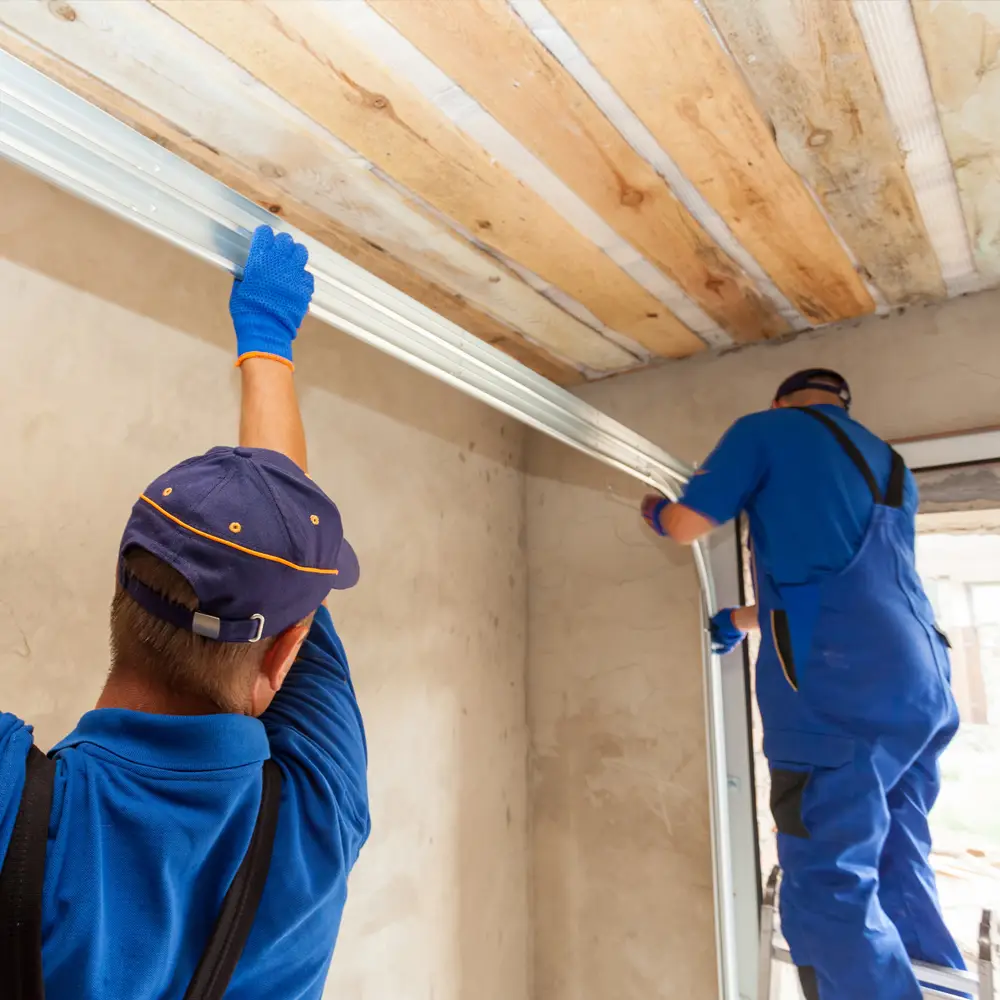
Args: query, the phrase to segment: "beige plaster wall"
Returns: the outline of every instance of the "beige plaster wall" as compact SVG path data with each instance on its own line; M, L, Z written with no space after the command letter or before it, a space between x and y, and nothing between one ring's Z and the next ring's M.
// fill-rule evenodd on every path
M338 501L363 564L363 585L334 601L335 618L346 642L369 732L374 833L353 878L346 918L329 983L329 996L365 1000L527 1000L529 981L524 675L526 595L521 431L492 411L334 331L308 320L295 350L314 476ZM218 443L235 443L238 389L227 310L228 278L192 258L0 164L0 423L5 441L0 486L0 707L34 722L40 745L54 743L93 704L107 667L106 618L119 533L137 492L165 467Z
M702 685L697 649L699 622L695 578L688 556L646 534L634 510L642 487L540 436L530 435L528 447L529 627L529 717L532 729L537 1000L646 1000L715 995L715 970ZM733 419L768 404L780 379L799 368L836 367L850 379L856 396L855 414L884 437L897 438L1000 425L1000 291L882 319L870 319L777 345L762 345L719 358L703 357L585 387L582 396L680 457L700 461Z
M869 318L807 334L785 343L757 345L720 357L705 356L589 386L581 391L585 397L680 457L699 461L730 422L742 414L768 405L776 387L785 375L804 367L833 367L849 378L855 398L854 415L881 436L897 439L1000 424L1000 290L992 290L934 306L914 307L887 317Z

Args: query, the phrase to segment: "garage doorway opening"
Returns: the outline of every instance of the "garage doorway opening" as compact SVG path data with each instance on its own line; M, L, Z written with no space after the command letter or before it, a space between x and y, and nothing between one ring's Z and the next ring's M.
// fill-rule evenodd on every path
M1000 907L1000 783L995 779L1000 772L1000 509L958 518L948 512L921 516L917 544L917 566L943 630L951 641L952 685L961 717L960 730L941 760L942 783L940 797L930 817L934 845L932 860L946 922L969 961L974 960L981 909ZM967 525L960 532L956 520Z

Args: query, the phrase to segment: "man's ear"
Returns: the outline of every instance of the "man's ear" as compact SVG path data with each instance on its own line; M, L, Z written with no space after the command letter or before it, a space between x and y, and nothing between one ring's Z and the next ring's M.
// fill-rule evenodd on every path
M298 654L299 650L309 631L309 623L298 623L287 628L276 636L267 651L261 667L261 673L266 676L271 691L275 693L280 689Z

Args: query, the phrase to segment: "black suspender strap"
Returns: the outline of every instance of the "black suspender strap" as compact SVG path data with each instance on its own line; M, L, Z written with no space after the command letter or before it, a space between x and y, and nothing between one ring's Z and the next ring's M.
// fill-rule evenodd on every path
M250 933L268 873L277 825L281 790L280 768L272 759L264 761L262 795L256 823L247 852L225 896L210 939L183 1000L222 1000Z
M890 475L884 497L879 489L870 467L857 447L840 425L826 414L812 408L798 408L803 412L819 422L829 429L843 449L862 475L872 494L875 503L897 509L902 507L904 499L906 465L899 453L890 446L891 458Z
M56 764L32 745L27 760L25 786L0 878L0 977L9 985L2 990L4 1000L45 1000L42 966L42 896L49 820ZM267 877L277 827L281 790L281 775L278 765L271 758L263 764L261 801L250 845L225 896L211 936L183 1000L222 1000L248 939Z
M885 505L894 508L902 508L904 499L906 466L902 457L895 449L891 449L892 461L890 475L885 496Z
M878 506L887 502L884 498L870 467L858 448L839 424L829 416L815 409L802 407L800 411L827 427L836 439L863 477L872 495L874 501ZM900 487L903 479L900 478Z
M44 983L42 969L42 898L49 823L56 763L32 745L28 753L24 788L0 877L0 977L9 984L2 993L13 1000L44 1000Z

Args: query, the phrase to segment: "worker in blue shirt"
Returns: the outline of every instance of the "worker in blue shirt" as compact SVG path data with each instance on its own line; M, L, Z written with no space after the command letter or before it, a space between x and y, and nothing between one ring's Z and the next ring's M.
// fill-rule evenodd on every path
M807 1000L919 1000L922 993L910 959L964 969L963 959L941 916L930 857L929 813L939 790L938 758L957 730L958 714L951 691L948 649L914 566L916 484L897 452L850 417L850 390L843 376L829 370L813 369L790 376L778 390L771 409L744 417L731 427L675 504L655 495L644 499L642 513L654 531L686 545L745 512L749 521L757 583L757 608L727 609L713 617L712 632L717 651L733 649L750 628L760 625L761 641L755 682L771 776L771 802L782 869L781 922Z
M338 508L307 475L305 437L293 383L292 344L313 295L305 248L263 226L255 233L247 265L230 298L243 389L238 447L218 447L171 468L142 491L124 528L111 613L111 667L100 701L46 757L33 747L31 727L9 713L0 716L0 993L8 1000L232 1000L320 1000L345 902L348 875L370 831L364 730L342 644L324 603L330 591L352 587L359 579L359 562L345 538Z

